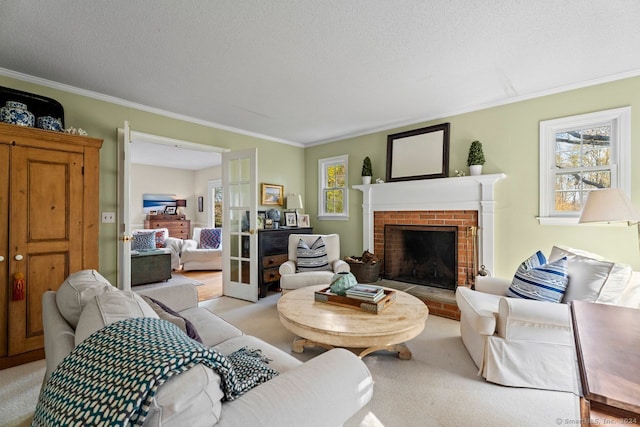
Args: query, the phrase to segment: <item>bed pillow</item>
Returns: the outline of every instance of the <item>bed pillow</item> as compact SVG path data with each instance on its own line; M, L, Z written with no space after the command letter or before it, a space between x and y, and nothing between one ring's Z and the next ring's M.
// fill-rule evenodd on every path
M593 302L597 300L605 284L611 273L615 263L610 261L606 261L597 255L582 251L554 246L549 257L552 261L563 257L567 257L567 264L569 279L563 302L568 302L574 300L588 301ZM621 293L626 283L623 283L619 291Z
M200 248L205 249L217 249L220 247L221 239L221 228L202 228L200 232Z
M133 240L131 249L141 251L152 250L156 248L156 230L137 230L132 233L134 238Z
M518 267L511 284L507 292L507 296L511 297L536 300L540 301L561 302L567 287L568 279L567 259L564 257L553 262L540 264L541 261L546 261L540 251L539 251L526 260Z
M318 237L313 244L309 247L303 239L299 239L297 247L297 253L296 272L325 271L331 271L331 267L329 264L325 245L322 237Z

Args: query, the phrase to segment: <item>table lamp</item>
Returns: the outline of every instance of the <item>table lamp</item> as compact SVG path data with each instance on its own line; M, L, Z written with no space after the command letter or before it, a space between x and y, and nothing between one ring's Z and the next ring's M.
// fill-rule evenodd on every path
M298 194L293 194L289 196L287 196L286 204L286 208L289 210L294 210L297 215L298 213L298 209L303 209L302 196Z
M632 204L629 198L625 195L623 191L617 188L609 188L607 189L593 190L589 192L578 223L606 222L604 223L626 222L629 226L633 225L637 225L638 229L638 241L640 247L640 214Z

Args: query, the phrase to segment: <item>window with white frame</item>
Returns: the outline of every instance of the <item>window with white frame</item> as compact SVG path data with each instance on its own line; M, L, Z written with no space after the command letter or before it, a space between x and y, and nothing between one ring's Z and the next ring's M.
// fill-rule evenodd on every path
M318 198L318 219L331 219L344 220L348 219L348 154L339 156L328 158L318 160L319 181Z
M630 107L615 109L540 122L540 205L539 220L541 224L566 224L577 223L588 192L594 189L609 188L620 188L630 197Z

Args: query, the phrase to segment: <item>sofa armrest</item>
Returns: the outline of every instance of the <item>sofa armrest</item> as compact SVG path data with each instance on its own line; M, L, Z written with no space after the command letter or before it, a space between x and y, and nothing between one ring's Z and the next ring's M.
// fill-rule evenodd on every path
M566 304L504 297L500 299L497 330L499 336L508 340L517 340L549 343L572 344L572 337L569 308Z
M44 380L45 383L59 364L75 347L75 333L72 327L66 321L57 308L56 296L56 292L52 291L45 291L42 297L42 318L44 333L45 354L46 362L46 370Z
M296 270L296 264L293 260L289 260L280 265L279 270L280 275L295 274Z
M339 260L334 261L332 267L334 273L343 272L350 272L350 265L346 262L343 260L337 259Z
M251 390L236 400L224 403L220 420L217 426L256 426L260 425L275 426L337 426L342 424L370 401L373 393L373 380L367 366L356 356L346 349L333 349L318 356L299 366L284 372L265 383ZM279 397L277 404L274 406L274 397Z
M511 284L511 280L502 278L483 276L476 276L475 290L482 292L496 295L505 296L509 287Z
M139 295L144 295L157 300L163 303L175 311L179 312L193 308L198 307L198 295L196 287L190 283L185 283L172 286L145 289L140 291L136 291ZM135 291L135 287L132 288Z

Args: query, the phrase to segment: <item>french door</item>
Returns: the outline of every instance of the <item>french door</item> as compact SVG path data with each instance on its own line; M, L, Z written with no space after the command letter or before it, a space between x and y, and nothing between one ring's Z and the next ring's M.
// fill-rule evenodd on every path
M254 302L258 300L257 253L257 229L256 225L257 215L257 148L245 150L222 153L223 201L223 291L224 295Z

